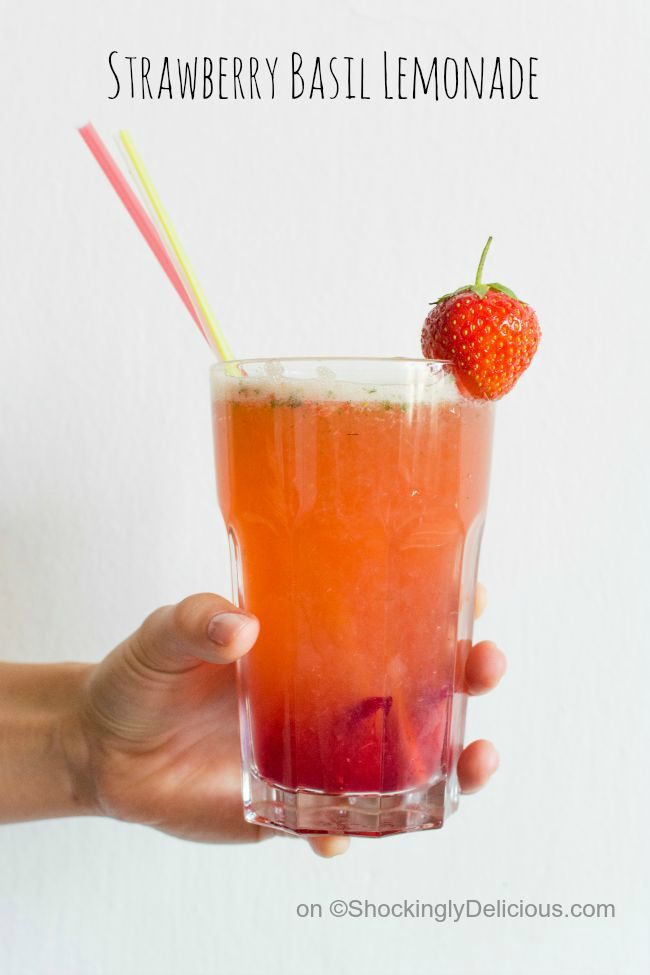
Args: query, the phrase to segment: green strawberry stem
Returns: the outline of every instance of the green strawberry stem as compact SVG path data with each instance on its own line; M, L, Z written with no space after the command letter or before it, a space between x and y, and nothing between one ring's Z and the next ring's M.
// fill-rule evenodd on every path
M476 274L475 283L475 287L477 288L481 287L482 281L482 273L488 251L493 239L490 235L482 252Z
M493 239L490 235L482 252L476 274L475 283L472 285L464 285L452 292L445 294L432 304L439 304L448 299L467 292L471 292L481 299L485 297L489 291L493 291L502 293L515 300L521 301L522 304L527 304L517 297L511 289L497 282L486 284L482 284L482 274L487 254Z

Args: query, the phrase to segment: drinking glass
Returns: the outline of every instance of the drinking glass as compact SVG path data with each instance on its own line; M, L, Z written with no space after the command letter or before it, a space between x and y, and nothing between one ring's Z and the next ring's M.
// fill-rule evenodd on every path
M456 767L463 740L466 704L465 661L471 643L477 565L487 500L494 407L460 395L449 363L420 359L286 358L220 363L211 368L211 381L218 496L229 539L235 602L260 618L260 635L254 648L238 665L245 819L297 834L343 834L373 836L439 827L458 802Z

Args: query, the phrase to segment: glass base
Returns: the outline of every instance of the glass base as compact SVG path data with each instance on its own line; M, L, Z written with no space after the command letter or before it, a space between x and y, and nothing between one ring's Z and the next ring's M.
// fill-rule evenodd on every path
M295 790L287 789L250 771L244 778L244 803L245 817L248 822L297 835L342 835L376 837L439 828L458 805L458 789L455 776L451 779L440 778L408 791L388 794L366 793L328 794L302 789Z

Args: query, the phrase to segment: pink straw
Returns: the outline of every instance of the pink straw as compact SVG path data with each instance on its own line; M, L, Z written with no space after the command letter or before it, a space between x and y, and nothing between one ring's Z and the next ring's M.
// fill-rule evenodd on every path
M180 277L154 224L91 123L87 124L79 128L79 132L129 213L201 332L207 341L202 325Z

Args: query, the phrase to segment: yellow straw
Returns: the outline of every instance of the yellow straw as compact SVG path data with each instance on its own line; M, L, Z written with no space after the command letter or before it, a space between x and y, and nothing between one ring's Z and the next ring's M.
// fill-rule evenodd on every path
M223 360L231 360L235 358L233 352L212 311L167 214L141 158L128 132L120 129L119 137L155 213L172 248L174 254L192 291L202 317L209 329L216 349Z

